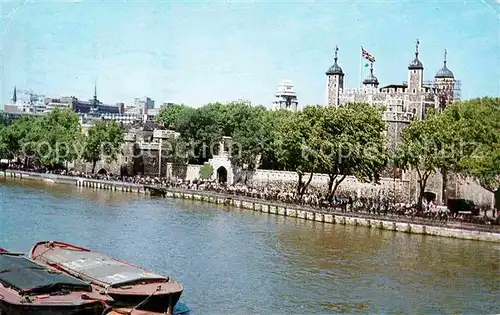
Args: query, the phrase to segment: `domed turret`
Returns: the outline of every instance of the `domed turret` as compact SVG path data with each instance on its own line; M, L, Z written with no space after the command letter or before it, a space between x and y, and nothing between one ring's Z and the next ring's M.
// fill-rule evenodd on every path
M376 76L374 76L373 71L373 63L372 61L370 68L370 73L366 79L363 82L364 85L371 85L375 86L375 87L379 85L379 82Z
M418 57L419 53L418 49L419 43L419 41L417 40L415 56L415 60L411 61L408 67L409 70L416 70L418 69L423 70L424 68L422 63L419 59Z
M435 78L445 78L454 79L454 75L452 71L447 68L447 52L445 49L445 55L444 59L443 68L438 71L435 76Z
M336 47L335 51L334 64L327 70L326 74L329 75L344 75L342 68L337 64L338 56L337 57L338 47Z

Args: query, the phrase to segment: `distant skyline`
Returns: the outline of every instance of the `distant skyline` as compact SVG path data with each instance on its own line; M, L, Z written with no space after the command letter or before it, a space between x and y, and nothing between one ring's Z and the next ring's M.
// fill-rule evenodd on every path
M157 106L164 102L174 102L197 106L211 102L244 99L270 108L277 85L287 78L294 83L300 106L325 103L325 72L332 64L335 45L339 46L339 63L345 74L345 88L359 88L361 45L376 57L375 72L382 86L407 80L407 65L414 58L415 40L420 39L420 59L424 65L424 80L431 80L442 66L444 50L448 50L448 67L462 83L462 99L484 96L500 96L500 2L496 0L457 1L332 1L326 2L200 1L185 2L163 1L68 1L1 1L0 8L2 33L0 38L1 104L10 103L14 87L31 90L49 97L74 96L84 100L92 98L96 77L98 98L109 105L119 102L131 103L133 98L147 96L152 98ZM364 66L362 78L369 73Z

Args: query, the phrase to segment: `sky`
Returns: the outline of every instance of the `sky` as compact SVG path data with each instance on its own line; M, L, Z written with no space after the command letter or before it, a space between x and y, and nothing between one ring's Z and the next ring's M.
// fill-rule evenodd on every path
M407 80L408 63L414 58L416 38L420 41L420 59L424 65L424 80L431 80L442 66L444 50L448 49L448 67L462 83L462 98L500 95L500 0L450 1L387 1L326 0L320 1L109 1L73 0L61 1L26 0L13 1L0 0L1 25L0 50L1 90L0 98L3 104L9 103L15 86L19 89L30 90L48 97L73 96L86 100L92 97L96 80L98 99L110 105L118 102L131 103L134 97L150 96L158 105L166 101L198 106L211 102L242 99L270 107L278 84L287 78L295 84L300 105L325 103L325 71L332 65L335 46L339 47L339 64L345 72L345 87L360 87L361 45L376 57L375 72L382 86ZM368 74L368 68L362 68L362 78Z

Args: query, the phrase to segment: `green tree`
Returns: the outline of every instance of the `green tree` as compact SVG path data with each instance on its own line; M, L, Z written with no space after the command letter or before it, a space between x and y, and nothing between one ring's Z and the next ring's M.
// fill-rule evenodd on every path
M56 108L41 119L41 127L43 128L41 140L43 144L38 151L40 153L38 157L40 162L44 165L56 166L61 165L65 162L72 161L78 157L77 142L81 134L81 127L78 115L70 109L60 109Z
M116 160L118 152L123 142L124 133L121 127L114 121L98 120L88 129L88 134L85 138L85 144L83 157L86 162L92 163L92 173L94 173L97 162L105 158L108 163L112 161Z
M10 159L18 158L24 161L24 165L27 166L34 162L38 162L40 154L44 149L40 144L44 136L45 130L42 117L28 116L22 116L4 130L3 135L4 150L6 151L7 158Z
M330 201L340 185L348 175L353 175L362 182L378 182L383 169L387 164L387 156L385 148L387 141L384 135L386 126L381 117L381 110L373 106L363 103L354 103L339 107L326 107L313 131L315 142L312 143L318 153L322 169L329 176L328 191Z
M199 173L199 175L200 179L205 180L209 180L212 178L214 171L212 165L208 163L204 163L204 165L200 168Z
M273 148L276 154L278 162L283 166L285 170L298 172L298 180L296 188L298 199L301 199L311 182L314 174L318 170L319 166L318 154L313 144L317 142L313 129L324 112L323 106L308 106L302 111L297 113L289 112L283 112L280 116L281 120L276 122L278 126L276 130ZM304 175L308 172L308 178L304 181Z
M165 127L169 129L179 131L177 132L185 131L186 124L189 120L195 109L190 107L183 104L171 104L160 110L157 119L158 122L164 124Z
M453 131L453 138L461 142L460 150L455 151L457 157L453 169L466 176L470 176L477 179L481 186L495 194L495 204L497 209L500 209L500 98L485 97L459 102L452 104L446 108L442 115L445 122L444 125L450 126Z
M431 174L446 167L445 164L455 157L453 150L453 146L446 134L447 128L445 119L439 115L431 115L425 120L414 121L404 130L402 140L396 149L394 156L395 165L405 170L414 170L418 177L419 190L418 201L418 207L421 208L424 194L427 182Z
M233 162L237 165L249 169L255 168L270 141L270 134L266 127L266 114L267 110L261 106L253 107L247 104L241 103L228 104L227 114L228 113L226 129L224 133L231 136L232 140L235 145L232 151Z

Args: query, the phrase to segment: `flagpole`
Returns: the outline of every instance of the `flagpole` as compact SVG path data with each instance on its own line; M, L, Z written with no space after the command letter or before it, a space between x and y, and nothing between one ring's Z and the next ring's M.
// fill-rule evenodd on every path
M362 70L363 58L363 54L360 54L360 58L359 75L359 86L361 89L362 85Z

